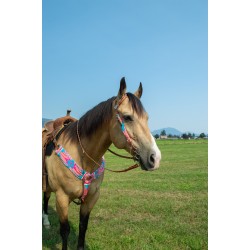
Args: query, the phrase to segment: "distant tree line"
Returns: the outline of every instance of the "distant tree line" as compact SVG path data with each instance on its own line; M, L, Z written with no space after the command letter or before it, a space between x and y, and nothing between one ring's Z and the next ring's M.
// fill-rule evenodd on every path
M183 133L181 136L179 135L166 134L166 131L164 130L162 130L160 134L161 135L157 134L154 135L155 139L161 138L159 137L162 136L167 136L169 138L188 139L202 138L206 138L209 136L204 133L202 133L198 136L197 136L193 133L194 134L188 133Z

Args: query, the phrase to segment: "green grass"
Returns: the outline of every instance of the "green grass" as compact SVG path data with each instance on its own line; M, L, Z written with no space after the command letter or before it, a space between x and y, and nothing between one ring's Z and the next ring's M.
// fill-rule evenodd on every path
M86 236L88 250L123 249L139 250L158 249L170 250L179 249L208 249L208 147L208 140L158 140L157 142L162 154L161 166L157 171L147 172L137 169L124 173L113 173L106 171L104 181L102 185L100 198L92 211ZM43 229L43 249L61 249L58 218L55 209L55 198L53 194L50 200L49 213L52 226L50 230ZM70 207L69 218L71 229L69 240L69 249L76 249L78 233L78 224L79 206L72 203ZM115 156L107 152L105 156L107 167L113 169L121 169L133 163Z

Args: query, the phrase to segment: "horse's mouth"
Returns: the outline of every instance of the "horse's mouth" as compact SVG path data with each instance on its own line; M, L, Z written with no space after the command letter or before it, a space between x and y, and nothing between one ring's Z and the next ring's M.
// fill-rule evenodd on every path
M141 169L145 171L148 171L150 169L147 169L144 165L140 164Z
M155 167L155 165L152 165L148 162L147 161L145 162L142 157L138 154L136 154L135 159L135 160L138 164L142 170L147 171L153 171L157 169L159 167Z
M136 154L135 159L136 162L138 163L142 170L147 171L148 171L148 168L146 168L142 160L142 159L139 154Z

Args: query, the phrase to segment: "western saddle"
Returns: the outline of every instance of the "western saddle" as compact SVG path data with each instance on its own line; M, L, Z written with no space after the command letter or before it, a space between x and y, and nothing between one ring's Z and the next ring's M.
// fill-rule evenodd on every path
M54 141L59 134L66 126L72 122L74 122L78 120L70 116L70 114L71 110L67 110L66 116L58 118L54 120L49 121L44 124L44 128L42 128L42 191L45 192L47 187L47 173L45 165L45 156L47 155L51 155L52 152L55 146Z

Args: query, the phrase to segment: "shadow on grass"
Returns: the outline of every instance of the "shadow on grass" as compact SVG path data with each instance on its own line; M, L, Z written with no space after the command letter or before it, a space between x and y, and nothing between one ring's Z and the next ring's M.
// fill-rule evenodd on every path
M51 225L50 229L46 229L43 225L42 230L42 242L43 248L41 249L49 249L54 250L61 249L62 247L62 242L60 234L60 225L58 216L56 210L50 206L48 206L49 220L51 224ZM70 250L77 249L78 233L73 226L73 225L69 220L70 228L70 232L68 240L68 247ZM86 250L90 250L90 249L87 243L84 249Z

